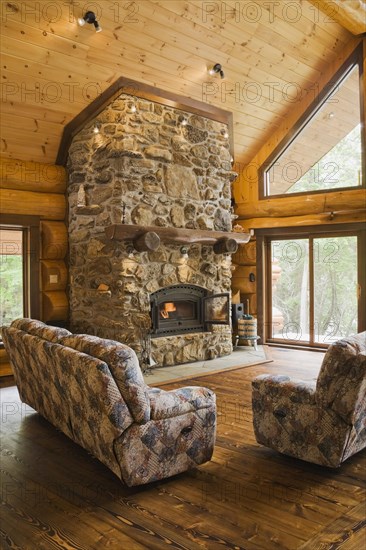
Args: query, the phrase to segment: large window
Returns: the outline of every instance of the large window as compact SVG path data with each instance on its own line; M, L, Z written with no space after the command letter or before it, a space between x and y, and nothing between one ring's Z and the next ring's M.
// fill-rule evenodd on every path
M331 191L365 186L364 129L361 123L363 111L363 106L361 90L363 77L362 52L361 44L338 72L332 80L318 96L300 120L297 126L286 136L260 170L260 197L279 196L293 194Z
M366 309L365 291L366 271L364 250L366 245L365 236L365 229L354 224L352 231L341 228L317 228L311 233L308 228L291 235L289 229L268 231L266 236L258 238L265 250L264 260L265 280L263 287L265 299L262 299L262 315L265 319L266 337L267 342L293 343L323 347L334 341L365 329L364 313Z
M31 216L1 216L0 233L0 326L9 325L15 318L31 316L39 319L39 218Z

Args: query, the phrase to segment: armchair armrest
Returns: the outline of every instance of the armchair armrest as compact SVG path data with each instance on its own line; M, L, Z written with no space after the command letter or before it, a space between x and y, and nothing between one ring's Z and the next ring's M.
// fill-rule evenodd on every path
M201 409L205 408L214 407L216 402L216 397L213 391L206 388L193 386L194 387L185 387L170 391L166 391L155 388L149 388L149 393L151 409L151 420L158 420L165 419L181 415Z
M316 380L312 381L307 381L291 379L287 376L281 375L261 375L252 380L253 400L253 406L256 401L267 400L271 402L273 407L281 402L288 400L292 403L303 404L315 404Z

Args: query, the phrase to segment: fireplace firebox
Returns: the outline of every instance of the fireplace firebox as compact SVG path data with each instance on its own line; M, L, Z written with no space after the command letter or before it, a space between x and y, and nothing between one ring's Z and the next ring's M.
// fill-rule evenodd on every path
M229 293L211 294L207 289L194 285L183 284L166 287L155 292L150 295L152 327L152 337L207 331L212 324L229 324Z

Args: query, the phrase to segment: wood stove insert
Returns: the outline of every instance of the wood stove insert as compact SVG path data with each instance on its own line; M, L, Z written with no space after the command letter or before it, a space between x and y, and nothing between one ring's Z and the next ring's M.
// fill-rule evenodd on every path
M183 284L181 285L175 285L163 288L150 295L152 327L152 336L155 337L196 332L208 331L212 324L229 324L229 293L211 294L205 288L194 285Z

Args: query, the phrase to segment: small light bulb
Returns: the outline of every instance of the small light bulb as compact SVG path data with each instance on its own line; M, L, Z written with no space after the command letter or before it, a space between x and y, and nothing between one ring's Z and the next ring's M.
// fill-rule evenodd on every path
M84 18L78 18L78 23L80 26L84 26L86 22Z
M99 24L96 28L96 33L98 33L102 31L102 28Z
M93 133L95 134L99 134L100 132L100 130L97 124L95 124L93 129Z
M213 76L214 74L215 76L215 72L213 68L212 68L208 70L209 75Z
M131 104L130 107L130 112L135 113L137 109L135 105L133 104Z
M182 126L186 126L188 123L189 122L185 119L183 119L181 123Z

